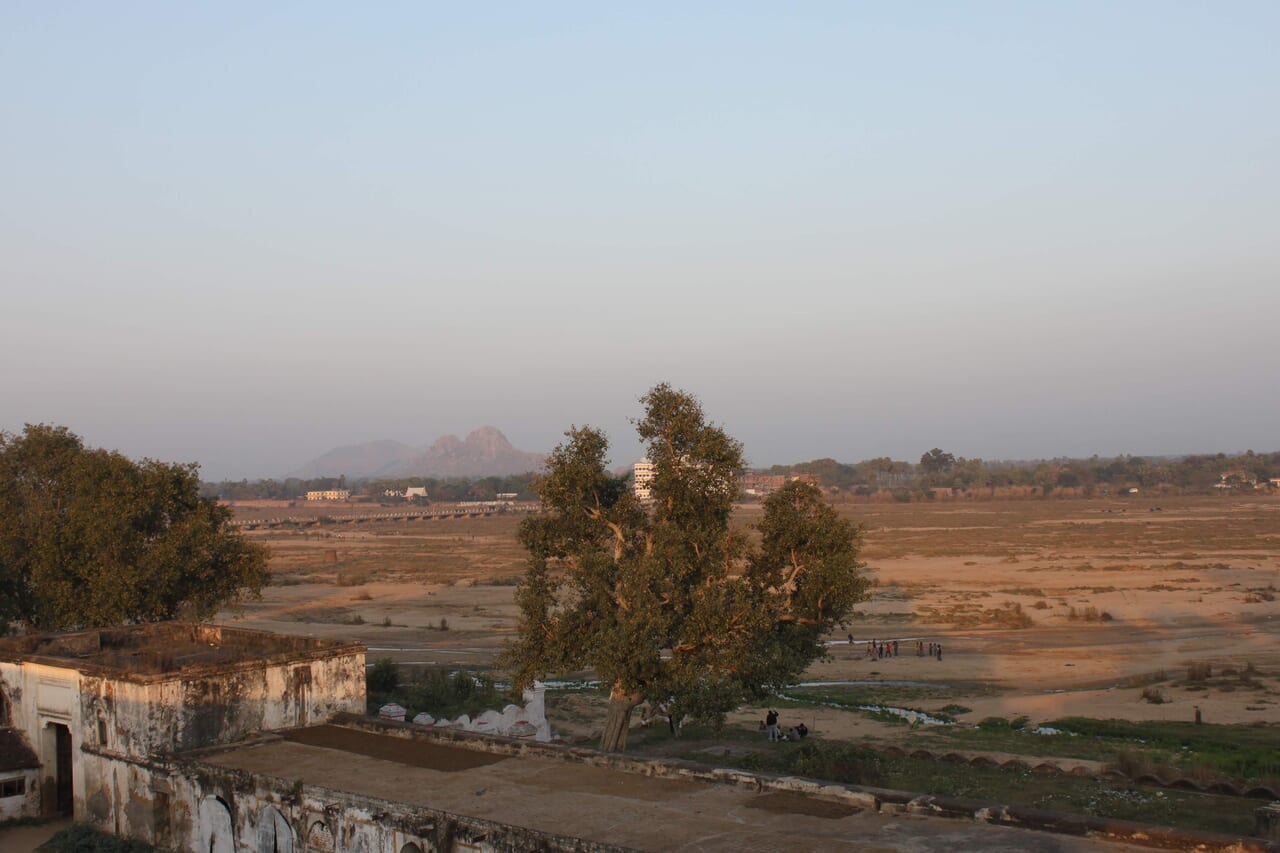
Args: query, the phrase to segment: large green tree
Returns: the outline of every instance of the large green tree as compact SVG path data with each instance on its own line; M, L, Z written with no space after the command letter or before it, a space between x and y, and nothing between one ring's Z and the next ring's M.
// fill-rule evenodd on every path
M62 630L183 618L206 619L227 603L259 592L268 578L265 550L228 526L232 511L200 496L197 466L145 460L136 462L116 452L86 448L80 438L62 426L27 425L21 434L0 433L0 621L0 628L16 620L28 630Z
M551 673L592 668L611 690L601 749L624 750L632 710L644 700L662 704L674 715L716 722L745 699L762 697L794 681L823 650L822 640L864 595L866 584L856 558L860 530L836 514L813 485L793 483L769 496L758 528L759 544L729 523L743 461L741 444L705 419L697 398L662 384L640 398L646 413L635 425L655 467L651 502L642 506L624 479L608 473L608 443L602 431L573 427L549 458L545 475L537 484L544 511L523 521L518 536L529 554L529 567L516 596L522 613L519 635L503 657L519 686Z

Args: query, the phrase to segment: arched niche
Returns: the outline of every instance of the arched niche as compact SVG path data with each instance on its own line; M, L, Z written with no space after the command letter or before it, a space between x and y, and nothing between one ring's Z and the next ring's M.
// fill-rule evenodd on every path
M308 830L306 840L306 853L334 853L335 847L333 834L323 821L317 820L311 824Z
M206 796L200 802L198 813L200 848L201 853L235 853L235 848L230 809L226 802L215 796Z
M272 806L268 806L260 813L257 826L258 836L258 853L294 853L294 835L291 827L279 810Z

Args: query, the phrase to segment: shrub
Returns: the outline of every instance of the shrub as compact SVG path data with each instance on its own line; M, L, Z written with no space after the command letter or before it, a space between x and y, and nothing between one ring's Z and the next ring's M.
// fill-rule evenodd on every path
M1013 628L1026 628L1032 626L1034 622L1030 615L1025 613L1020 603L1007 601L1003 608L995 613L995 622L1000 625Z
M492 678L486 675L475 676L469 671L461 670L451 673L447 669L433 668L424 672L420 679L409 686L401 703L412 712L426 711L437 717L452 717L462 713L475 714L489 708L498 709L506 703L507 697L497 687Z
M122 838L102 832L87 824L77 823L56 833L43 848L56 853L153 853L158 849L140 841Z
M366 679L367 690L372 693L391 693L399 687L399 671L397 665L389 658L383 658L375 663L367 672Z
M1037 601L1031 606L1036 609L1041 610L1050 609L1050 604L1046 601L1042 599Z
M1154 687L1147 687L1142 690L1141 698L1150 703L1158 705L1163 704L1167 701L1165 696L1160 688Z
M1154 769L1151 761L1146 754L1130 749L1122 749L1117 752L1114 761L1110 766L1132 779L1144 775L1152 773Z
M884 777L879 756L871 750L844 743L820 743L810 740L798 746L787 763L787 771L797 775L852 784L882 784Z
M1203 682L1212 677L1212 666L1210 662L1201 661L1199 662L1194 662L1188 666L1187 677L1187 682L1198 683Z
M1001 717L990 716L983 719L977 724L978 728L988 730L1007 730L1011 729L1010 721Z

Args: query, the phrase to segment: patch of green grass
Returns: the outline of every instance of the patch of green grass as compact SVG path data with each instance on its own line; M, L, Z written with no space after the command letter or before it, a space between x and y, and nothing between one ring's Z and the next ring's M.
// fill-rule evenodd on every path
M1253 827L1253 810L1258 803L1247 799L1159 789L1148 789L1079 777L1038 774L1030 771L998 768L979 768L903 757L884 759L882 763L887 787L932 794L1021 805L1051 811L1092 815L1232 834L1251 834Z
M986 717L977 724L979 729L995 731L1022 731L1026 726L1029 721L1029 717L1025 716L1021 716L1011 719L993 716L991 717Z
M1097 742L1110 745L1116 750L1139 744L1153 755L1174 767L1209 769L1236 780L1260 780L1280 777L1280 725L1218 725L1168 721L1138 722L1071 717L1047 723L1052 727L1092 738Z
M1201 778L1220 778L1241 781L1272 781L1280 777L1280 726L1213 725L1175 722L1104 720L1074 717L1050 721L1044 726L1062 731L1057 735L1039 735L1015 727L1022 719L987 718L975 727L933 727L919 731L917 741L923 748L1003 752L1040 757L1077 758L1115 763L1124 753L1139 749L1152 766L1160 765Z
M959 798L1024 806L1062 813L1084 814L1246 836L1253 831L1254 800L1173 790L1143 788L1123 783L1110 783L1090 778L1041 774L1023 769L969 766L929 760L887 756L855 745L814 736L799 743L764 744L762 733L742 727L727 727L718 734L704 728L686 728L684 738L670 739L664 726L661 733L646 733L649 748L632 739L633 751L705 761L708 747L724 746L715 763L760 772L769 772ZM1029 741L1032 736L1003 727L1005 735ZM1035 737L1035 743L1054 738Z

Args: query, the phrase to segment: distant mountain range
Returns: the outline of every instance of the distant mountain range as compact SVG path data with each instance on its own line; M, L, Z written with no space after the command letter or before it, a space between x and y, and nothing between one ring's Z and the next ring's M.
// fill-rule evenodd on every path
M427 447L417 447L391 440L382 440L335 448L287 475L304 479L344 475L353 479L378 478L431 477L435 478L501 476L539 470L547 457L543 454L526 452L514 448L501 431L490 425L473 430L464 440L452 435L443 436Z

